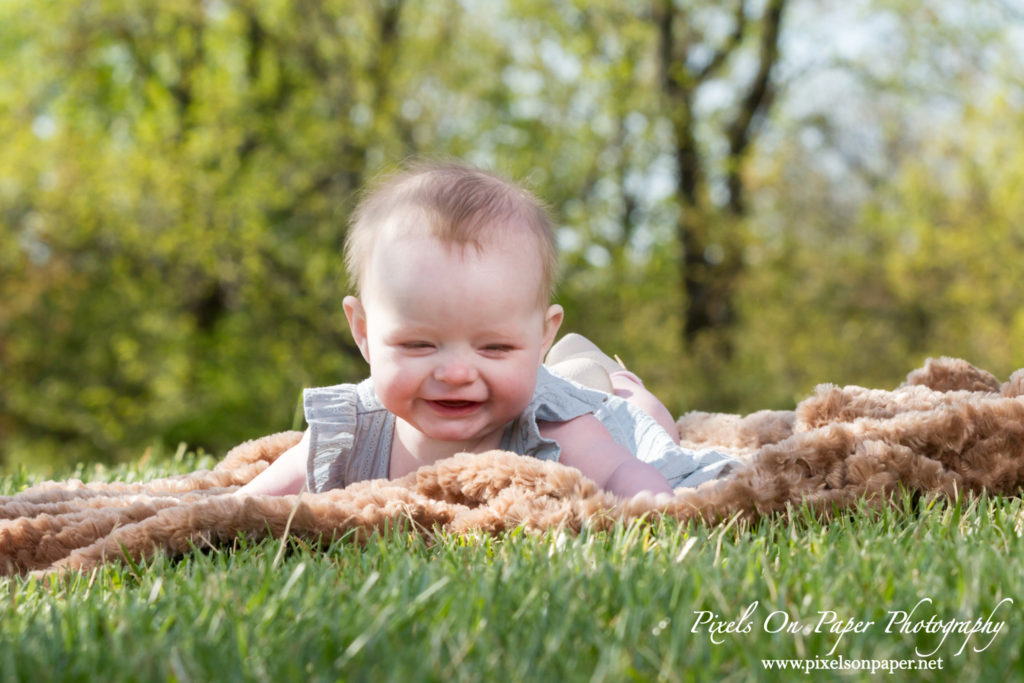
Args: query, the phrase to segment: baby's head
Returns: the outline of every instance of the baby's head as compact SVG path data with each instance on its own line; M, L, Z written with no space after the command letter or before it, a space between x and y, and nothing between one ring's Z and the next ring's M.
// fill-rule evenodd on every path
M552 296L557 277L557 255L554 234L547 212L539 200L527 190L489 172L456 163L416 164L383 180L366 195L355 211L346 241L345 252L346 267L358 291L363 293L375 249L383 243L428 234L443 245L482 250L497 242L510 242L525 250L532 250L540 267L541 279L538 290L539 304L545 305Z
M540 364L564 316L559 305L548 305L555 277L556 257L551 226L540 203L528 192L490 173L464 166L445 164L411 168L381 183L357 208L346 246L347 266L360 294L344 298L343 305L356 343L369 365L379 401L398 419L397 438L412 450L412 443L445 442L471 452L485 446L496 449L506 425L523 411L533 395Z

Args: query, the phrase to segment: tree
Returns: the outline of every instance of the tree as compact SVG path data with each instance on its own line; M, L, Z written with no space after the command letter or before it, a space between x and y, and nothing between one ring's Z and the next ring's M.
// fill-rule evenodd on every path
M306 2L285 6L256 2L90 2L5 3L2 44L5 90L0 124L8 140L0 154L4 277L0 284L0 356L6 378L0 402L0 443L9 462L69 457L136 457L146 443L173 447L179 439L217 451L266 430L291 426L298 390L305 385L354 379L363 373L361 357L349 336L338 303L346 287L340 266L340 249L354 193L379 169L417 151L437 149L421 132L436 125L443 110L414 111L406 104L442 100L447 83L422 78L421 63L447 55L453 4ZM464 71L456 65L442 74L456 80ZM469 98L475 83L462 82Z
M680 248L680 275L687 297L683 329L685 341L691 345L702 332L730 327L735 321L734 295L743 262L743 243L734 224L747 213L744 171L754 140L774 101L786 0L768 0L759 16L753 16L752 4L744 0L731 2L730 30L718 39L707 26L727 12L727 7L691 7L672 0L658 0L653 16L658 30L658 59L660 86L673 136L679 215L677 232ZM729 79L735 88L730 109L721 120L710 122L715 131L700 135L701 122L697 109L697 98L709 84L722 80L728 66L734 67ZM749 43L755 43L753 73L744 79L736 63ZM723 198L715 205L711 197L713 162L720 167ZM719 138L724 138L725 151L718 160L711 151Z
M461 157L527 181L553 208L562 248L567 325L622 356L674 410L784 408L822 379L872 384L890 380L929 353L976 352L1000 365L1015 362L1007 336L1021 329L1007 259L1015 255L1014 192L991 168L1016 168L1022 141L1014 132L1021 70L1004 3L863 2L600 0L462 2L451 0L206 1L12 0L0 4L0 365L0 461L136 458L147 445L173 449L180 440L217 452L249 437L294 425L300 387L359 379L366 372L337 304L348 288L338 254L359 187L410 155ZM830 25L864 38L861 52L842 51ZM976 329L990 330L991 343L965 342Z
M1022 18L1006 11L1003 3L944 3L941 7L911 2L876 2L851 8L835 5L846 23L831 22L859 39L843 44L826 31L809 33L830 48L816 51L817 66L788 87L775 123L748 172L756 216L747 272L739 302L743 315L734 367L756 394L780 405L823 381L892 387L929 355L959 355L1004 377L1024 362L1018 350L1020 308L1014 295L1016 262L1021 256L1011 217L1020 209L1014 186L1023 140L1020 135L1021 58L1014 36ZM858 34L847 27L867 24L875 29Z

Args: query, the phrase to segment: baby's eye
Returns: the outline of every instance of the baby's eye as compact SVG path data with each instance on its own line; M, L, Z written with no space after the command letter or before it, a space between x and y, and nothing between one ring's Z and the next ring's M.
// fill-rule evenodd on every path
M409 342L404 342L400 345L403 349L410 350L418 350L429 349L433 347L431 343L424 341L413 341Z
M506 344L489 344L484 346L484 351L491 353L507 353L513 350L513 346Z

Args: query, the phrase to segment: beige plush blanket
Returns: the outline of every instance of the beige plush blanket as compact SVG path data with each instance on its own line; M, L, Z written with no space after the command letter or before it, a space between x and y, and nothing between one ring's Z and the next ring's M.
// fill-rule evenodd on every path
M910 374L903 385L892 391L821 385L793 411L763 411L745 416L693 412L678 420L684 441L695 448L714 447L742 455L745 464L723 479L692 489L679 489L672 501L658 507L649 497L624 501L602 491L573 468L499 451L450 458L393 481L367 481L327 493L280 497L241 497L232 494L301 437L297 431L272 435L234 447L214 469L137 484L115 483L47 482L0 500L0 575L83 570L128 556L139 561L159 551L176 555L198 548L230 544L241 531L250 539L291 535L317 544L348 534L357 542L380 528L402 525L427 535L440 531L498 533L521 525L529 530L606 528L618 521L654 514L711 523L735 517L751 520L786 510L789 504L804 502L825 516L865 498L883 505L900 488L953 497L968 491L1017 496L1024 485L1024 370L1017 370L1006 383L963 361L943 357Z

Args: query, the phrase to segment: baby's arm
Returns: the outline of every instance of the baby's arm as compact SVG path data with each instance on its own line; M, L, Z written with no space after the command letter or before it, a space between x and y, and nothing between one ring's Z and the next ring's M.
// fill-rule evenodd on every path
M287 495L300 493L304 489L306 481L306 465L309 446L309 431L306 430L300 442L283 453L266 469L247 484L237 491L235 495Z
M540 422L539 426L542 436L557 441L561 449L560 462L577 469L604 489L622 497L630 497L643 491L672 494L672 488L662 474L654 467L637 459L633 454L618 444L600 421L592 413L564 422Z

